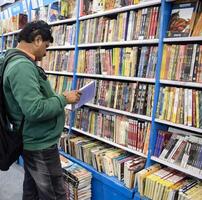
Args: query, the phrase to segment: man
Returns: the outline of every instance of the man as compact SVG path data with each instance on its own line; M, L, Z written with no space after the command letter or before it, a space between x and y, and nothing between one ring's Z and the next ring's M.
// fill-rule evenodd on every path
M66 196L63 184L63 177L57 147L57 143L64 126L64 108L67 103L72 104L78 102L80 98L80 92L76 90L68 92L66 91L61 95L57 95L51 88L50 84L42 68L38 67L35 63L35 61L40 61L46 54L46 49L53 40L49 25L43 21L36 21L27 24L21 31L18 38L18 45L16 49L7 50L6 54L16 51L22 52L25 54L12 57L7 65L4 75L3 89L4 91L6 108L9 118L14 130L18 130L23 120L23 153L25 174L23 186L23 200L65 200Z

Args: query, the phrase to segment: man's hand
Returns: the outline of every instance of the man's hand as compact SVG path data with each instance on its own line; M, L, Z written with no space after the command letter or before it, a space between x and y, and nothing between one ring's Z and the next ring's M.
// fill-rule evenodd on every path
M81 92L78 90L73 90L71 91L64 91L63 94L65 97L68 103L68 104L72 104L77 103L80 99Z

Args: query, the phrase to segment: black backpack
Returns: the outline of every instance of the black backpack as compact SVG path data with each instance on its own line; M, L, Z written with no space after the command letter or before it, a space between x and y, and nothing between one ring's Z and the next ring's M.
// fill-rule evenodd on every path
M3 75L7 64L9 60L10 59L15 56L20 54L21 55L26 56L23 52L17 51L9 53L7 55L0 57L0 170L4 171L8 170L12 163L16 161L19 157L21 154L23 149L22 132L24 121L24 115L19 129L17 133L13 131L12 130L10 123L9 123L5 108L4 100L3 87Z

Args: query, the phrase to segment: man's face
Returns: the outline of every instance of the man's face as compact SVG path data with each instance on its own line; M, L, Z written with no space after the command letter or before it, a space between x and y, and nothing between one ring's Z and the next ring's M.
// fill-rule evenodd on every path
M35 39L34 43L35 53L36 61L41 61L44 56L46 56L46 50L49 46L49 41L43 41L40 35L38 38L38 35Z

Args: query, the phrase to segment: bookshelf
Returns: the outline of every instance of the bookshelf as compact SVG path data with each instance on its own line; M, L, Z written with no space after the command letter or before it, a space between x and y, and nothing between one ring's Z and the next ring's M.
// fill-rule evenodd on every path
M157 39L146 39L144 40L137 40L131 41L115 42L110 42L96 43L80 44L77 46L80 48L97 47L101 47L114 46L121 46L136 45L143 45L154 44L158 44L159 40Z
M106 139L99 136L94 135L90 133L86 132L76 128L72 128L73 131L77 132L82 134L93 138L103 142L119 148L131 153L138 155L142 157L148 158L147 157L147 156L140 152L129 148L118 144L109 140Z
M166 161L153 156L151 158L152 160L162 164L166 166L170 167L186 174L190 175L199 179L202 179L202 175L193 171L194 170L184 168L179 166Z
M160 83L163 85L179 86L190 88L200 88L198 89L202 88L202 83L192 82L175 81L169 80L160 80Z
M153 79L144 78L136 77L129 77L119 76L107 75L91 74L80 73L76 73L77 76L80 77L96 78L106 79L115 80L124 80L133 82L138 81L136 82L151 83L155 83L155 80Z
M68 19L60 20L52 22L48 22L49 25L54 26L52 25L57 25L69 23L76 22L76 18L72 18Z
M75 89L79 78L90 78L100 80L108 80L130 82L146 83L154 85L153 110L151 116L142 115L102 106L89 103L84 106L98 110L106 111L111 113L118 114L132 118L141 120L151 122L151 129L149 149L145 168L156 162L185 173L193 177L200 179L202 179L202 175L194 173L193 171L178 166L153 156L155 144L157 139L157 131L163 129L168 129L168 127L175 127L181 130L187 130L197 134L202 134L202 129L181 124L174 123L166 120L158 119L156 115L159 99L160 88L166 86L175 87L192 88L201 90L202 86L202 83L170 80L164 80L160 78L161 69L164 45L169 44L185 44L202 43L202 37L192 37L166 38L166 34L170 17L172 4L176 1L170 0L158 0L142 2L136 5L127 6L84 16L80 17L79 0L77 0L77 14L76 18L62 20L49 23L52 26L76 23L76 28L75 45L52 46L47 49L52 51L57 50L74 50L74 63L73 72L46 71L47 74L73 77L72 89ZM158 50L155 77L153 78L129 77L114 75L96 74L78 73L77 71L79 51L85 49L108 48L114 48L121 47L119 48L138 46L136 47L151 46L157 46ZM133 10L137 11L141 9L155 6L160 6L160 19L159 34L157 38L153 39L143 39L127 41L100 42L90 43L79 43L80 23L83 21L100 17L106 17L119 14L118 13L129 12ZM131 199L138 200L147 198L140 196L137 191L137 187L131 190L128 189L114 177L110 177L102 173L97 172L94 168L69 155L68 155L61 151L61 153L73 161L81 165L93 173L93 199L111 199L121 199L119 200ZM142 153L103 138L74 127L75 113L71 113L70 120L70 124L65 126L70 132L78 133L95 139L124 150L142 157L147 157ZM20 30L7 33L1 35L2 40L7 36L17 34ZM1 53L5 52L5 49L1 48Z
M3 34L1 34L5 37L6 36L17 34L21 31L21 30L22 29L10 32Z
M48 50L68 50L75 49L75 46L73 45L69 45L65 46L51 46L46 49Z
M195 37L197 36L193 37L186 37L172 38L164 38L164 42L167 43L183 42L201 42L202 41L202 37L201 36Z
M162 4L160 0L154 0L152 1L144 2L138 3L140 4L127 6L117 8L107 11L103 11L98 13L86 15L86 16L79 17L79 20L84 20L97 17L102 16L111 15L117 13L123 12L131 10L134 10L147 7L150 6L154 6Z
M155 119L155 122L171 126L182 129L192 131L200 134L201 133L201 129L199 128L197 128L193 127L180 124L173 123L169 121L157 119Z
M49 71L45 70L46 73L49 74L61 75L68 76L73 76L73 73L69 72L63 72Z
M120 114L122 115L136 118L148 121L151 121L151 117L143 115L137 114L133 114L133 113L120 110L106 107L93 104L88 103L84 105L86 106L98 109L103 110L114 113Z

